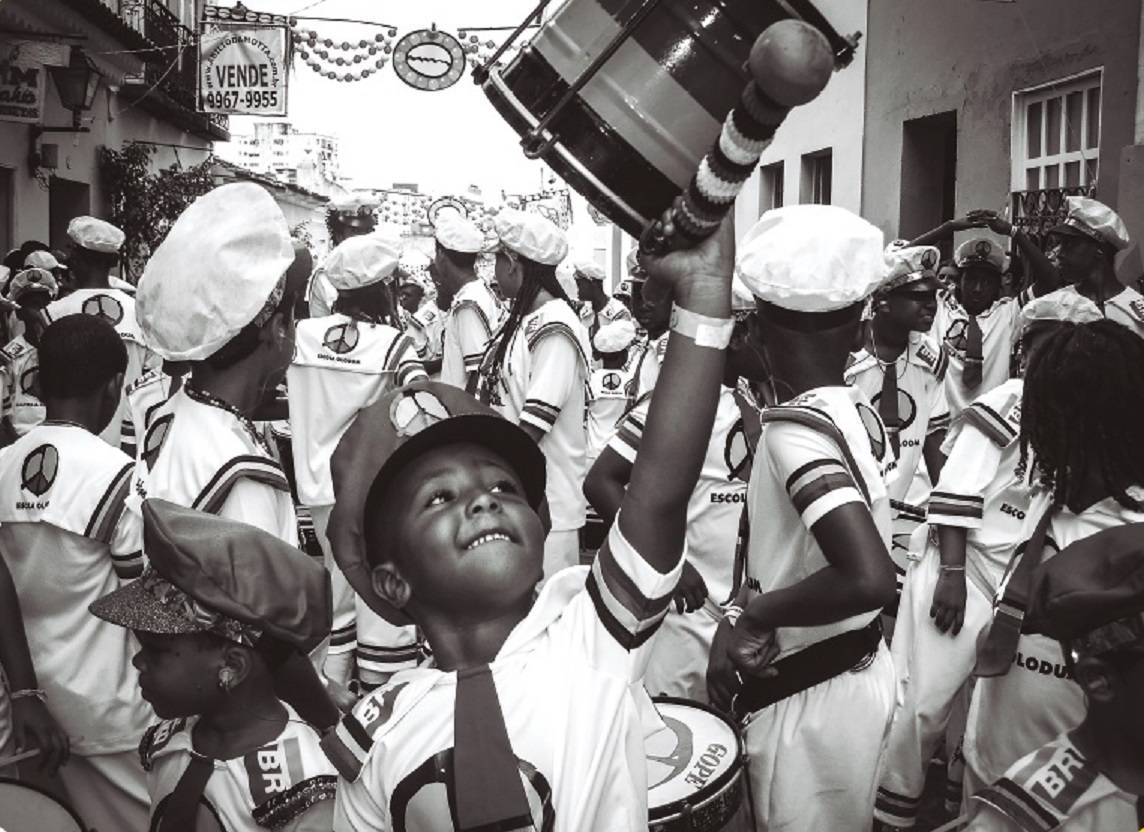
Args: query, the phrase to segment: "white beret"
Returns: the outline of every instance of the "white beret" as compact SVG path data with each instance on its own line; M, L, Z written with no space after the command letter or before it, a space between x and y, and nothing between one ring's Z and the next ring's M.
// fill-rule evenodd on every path
M89 216L80 216L72 219L69 223L67 230L68 237L82 248L103 253L115 254L119 252L125 238L124 232L115 226L105 221Z
M333 249L323 265L326 276L332 286L339 291L351 291L392 279L398 266L399 252L396 246L383 236L373 235L349 237Z
M1082 324L1103 320L1104 316L1093 301L1082 295L1070 286L1030 300L1020 311L1017 326L1014 330L1014 343L1020 340L1031 325L1037 322L1067 322Z
M183 211L149 261L137 288L137 317L147 345L168 361L200 361L215 353L262 313L273 296L281 291L282 279L295 258L287 222L279 206L264 188L252 183L233 183L218 187L198 198Z
M889 292L899 287L930 277L936 277L936 269L940 259L940 252L936 247L930 246L899 247L894 248L892 243L886 254L886 272L885 281L879 289L882 293Z
M25 259L23 264L25 268L36 268L48 270L59 268L61 265L54 255L47 251L39 250L30 253Z
M506 207L497 214L494 224L496 233L502 245L510 249L521 256L541 264L554 266L564 259L568 251L568 244L564 233L552 222L539 214Z
M440 213L435 228L435 239L445 249L461 253L475 254L481 252L485 245L485 237L479 228L470 220L453 211Z
M636 338L636 330L634 322L629 319L618 319L600 327L593 339L593 344L599 353L612 353L619 352L629 347Z
M802 312L827 312L847 307L862 301L881 283L885 272L882 231L846 209L824 205L797 205L766 212L746 234L739 248L735 271L756 297L785 309Z
M577 258L573 261L575 272L584 278L591 280L602 282L606 279L604 269L593 260L588 258Z
M1078 196L1070 196L1065 199L1068 207L1067 217L1064 222L1051 230L1049 234L1080 234L1103 244L1109 245L1119 251L1128 248L1131 242L1126 226L1116 212L1106 205L1094 199Z

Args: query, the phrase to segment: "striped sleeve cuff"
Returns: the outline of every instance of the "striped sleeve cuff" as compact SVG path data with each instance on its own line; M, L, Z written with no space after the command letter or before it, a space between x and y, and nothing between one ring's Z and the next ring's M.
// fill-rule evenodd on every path
M520 415L520 422L530 424L546 433L553 427L560 413L559 408L546 402L536 399L527 399Z
M983 497L976 495L962 495L935 490L930 495L926 520L932 525L939 525L968 528L978 528L982 527L983 511Z
M389 675L401 670L415 668L423 657L420 645L415 643L393 647L374 645L358 641L356 649L357 664L362 673L377 673Z
M468 372L475 372L479 370L483 359L483 353L475 353L473 354L465 355L463 358L464 369Z
M865 502L847 468L837 459L821 458L804 464L787 479L786 488L791 501L808 529L821 518L834 509L853 502Z
M927 436L941 431L945 431L949 429L951 422L951 416L949 412L945 412L937 415L931 416L927 428Z
M132 580L141 576L144 568L144 559L142 550L128 554L120 555L112 553L111 557L113 569L119 578L126 580Z
M416 379L421 378L428 378L423 365L420 361L408 360L410 361L404 361L399 365L396 376L397 386L403 386Z
M671 599L671 593L679 582L684 556L668 574L659 573L639 555L623 536L617 520L612 526L607 540L598 553L586 583L586 587L598 617L604 628L623 649L630 651L640 647L655 633L667 612Z
M614 435L608 442L608 446L626 461L633 464L637 455L642 437L644 426L643 419L630 415L621 421Z
M356 651L357 647L357 640L356 623L352 622L350 624L332 629L330 635L329 654L342 654Z
M963 418L980 431L992 442L999 447L1004 448L1017 438L1017 431L1012 425L992 408L979 401L970 405L963 413Z

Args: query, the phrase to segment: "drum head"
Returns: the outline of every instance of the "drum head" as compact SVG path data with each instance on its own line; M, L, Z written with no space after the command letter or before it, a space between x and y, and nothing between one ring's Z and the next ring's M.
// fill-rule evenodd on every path
M7 778L0 778L0 829L4 832L84 832L85 828L76 814L53 797L32 785Z
M717 712L701 704L677 698L657 697L653 701L668 730L661 730L647 739L645 747L648 764L649 810L652 818L673 811L672 806L685 800L693 804L725 787L740 771L740 743L734 725Z

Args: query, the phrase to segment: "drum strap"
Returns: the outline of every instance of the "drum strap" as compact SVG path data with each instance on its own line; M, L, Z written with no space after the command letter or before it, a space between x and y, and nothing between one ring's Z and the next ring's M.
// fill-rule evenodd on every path
M492 674L488 664L458 671L454 716L454 787L457 828L463 832L501 832L532 828L532 815L522 782L517 758L512 749Z
M777 675L768 678L744 677L743 686L733 704L735 717L742 718L853 669L873 656L882 640L881 619L876 618L866 627L826 639L774 663Z
M196 829L196 818L200 801L213 771L213 759L195 754L165 803L161 819L156 832L183 832Z

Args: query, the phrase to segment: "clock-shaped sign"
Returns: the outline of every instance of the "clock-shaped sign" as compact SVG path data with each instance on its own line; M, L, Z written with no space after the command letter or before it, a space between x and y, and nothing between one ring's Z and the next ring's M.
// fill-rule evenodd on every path
M399 78L409 86L426 91L438 91L454 85L461 77L465 68L465 54L459 41L453 35L434 29L413 31L402 37L394 47L393 66Z

